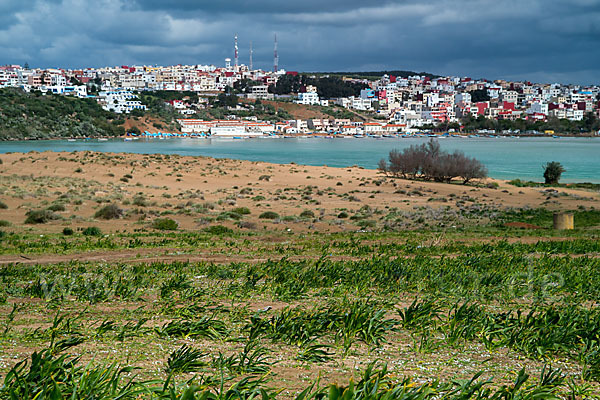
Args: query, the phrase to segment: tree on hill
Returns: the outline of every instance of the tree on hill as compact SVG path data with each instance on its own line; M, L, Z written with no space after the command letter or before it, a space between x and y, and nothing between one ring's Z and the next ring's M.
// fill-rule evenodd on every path
M280 77L277 81L276 85L270 85L268 89L270 93L281 95L293 93L298 93L302 85L301 76L297 75L287 75L287 74Z
M369 86L364 83L357 83L346 81L337 76L323 77L313 78L306 75L284 75L278 79L277 84L269 86L269 92L281 95L301 92L304 87L311 85L316 87L319 97L326 99L339 97L358 96L361 90Z
M471 101L474 103L481 102L485 102L490 100L490 97L486 89L478 89L476 90L470 91L469 93L471 96Z
M217 104L222 107L233 107L237 106L238 102L238 96L232 93L228 94L222 93L220 93L217 98Z

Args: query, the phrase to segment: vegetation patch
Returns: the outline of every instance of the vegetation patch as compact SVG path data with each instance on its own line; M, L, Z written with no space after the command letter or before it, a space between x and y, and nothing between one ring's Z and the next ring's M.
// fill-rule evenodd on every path
M116 219L120 218L123 214L123 210L119 208L116 204L110 204L101 208L94 213L94 218L97 218L107 220Z
M168 218L159 218L154 220L152 224L152 228L160 230L177 230L179 225L175 220Z
M277 219L280 217L279 214L273 211L266 211L262 213L259 216L260 219L270 219L272 220Z
M51 210L29 210L26 214L25 224L43 224L48 222L54 220L60 219L60 217Z

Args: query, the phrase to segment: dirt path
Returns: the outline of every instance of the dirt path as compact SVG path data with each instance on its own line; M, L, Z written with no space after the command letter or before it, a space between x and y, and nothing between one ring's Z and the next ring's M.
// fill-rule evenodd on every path
M21 265L54 264L63 263L72 261L85 262L111 262L140 263L186 261L195 262L212 262L217 263L240 262L257 262L266 261L266 259L253 257L249 258L237 256L231 256L224 254L187 253L178 249L168 248L153 248L151 249L127 249L112 251L104 251L57 255L56 254L22 255L10 255L0 256L0 265L4 265L17 264Z

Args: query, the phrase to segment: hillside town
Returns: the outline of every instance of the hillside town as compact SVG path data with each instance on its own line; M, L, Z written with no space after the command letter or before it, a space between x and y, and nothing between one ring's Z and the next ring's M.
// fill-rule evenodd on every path
M347 135L379 135L409 133L446 124L460 125L468 118L501 121L547 121L551 119L583 122L586 118L600 118L600 86L587 86L476 79L464 77L443 77L415 75L405 77L386 74L377 78L336 76L344 84L351 84L359 88L354 95L341 97L328 96L315 84L300 84L296 92L278 94L276 89L280 81L298 76L297 72L281 70L265 71L234 64L228 58L224 66L205 65L129 66L77 69L32 69L27 66L11 65L0 67L0 87L18 87L27 92L35 91L81 98L93 98L106 110L126 115L137 110L143 111L147 108L138 97L138 93L166 91L198 93L198 101L170 100L164 102L182 116L178 120L182 134L208 134L242 136L258 134L299 134L317 132ZM208 121L197 118L197 111L207 107L207 99L221 93L236 93L237 97L251 101L273 100L289 102L326 109L336 107L349 110L361 118L344 118L292 119L275 123L231 115L224 119ZM329 76L323 75L303 74L316 78Z

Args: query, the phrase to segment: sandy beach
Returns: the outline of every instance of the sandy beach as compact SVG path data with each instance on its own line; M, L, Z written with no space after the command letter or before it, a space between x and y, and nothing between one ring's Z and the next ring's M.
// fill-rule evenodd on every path
M241 223L222 214L244 206L251 212L243 217L245 229L337 232L360 229L364 224L346 217L368 210L374 221L366 228L377 229L381 225L376 217L396 210L405 214L404 228L411 229L411 216L419 219L420 224L427 222L428 214L434 217L430 224L436 226L436 213L478 209L482 220L490 213L511 208L546 208L552 210L573 210L579 207L598 207L600 198L597 192L565 188L520 188L499 180L487 179L474 185L412 181L390 178L378 171L358 167L342 168L321 167L286 164L281 165L257 162L171 155L150 155L83 152L70 153L38 152L5 154L1 156L2 190L0 198L9 208L0 211L0 218L10 222L12 230L31 230L31 225L24 224L27 211L46 207L57 202L65 205L65 211L56 211L60 218L35 227L40 232L59 232L66 226L78 228L94 225L106 232L131 231L142 228L159 216L168 216L177 221L181 229L189 230L200 229L212 224L236 227ZM115 202L124 212L124 217L116 220L95 219L94 214L101 206ZM279 216L273 219L258 218L265 211L272 211ZM456 224L477 223L457 218Z

